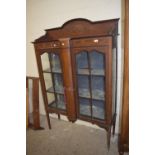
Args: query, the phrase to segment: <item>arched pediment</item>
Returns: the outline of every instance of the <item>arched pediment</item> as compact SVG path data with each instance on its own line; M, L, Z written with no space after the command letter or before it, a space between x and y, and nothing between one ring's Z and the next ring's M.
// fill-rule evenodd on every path
M87 19L79 18L77 19L73 19L66 22L60 27L56 28L48 29L44 30L46 31L46 34L38 39L35 40L35 42L41 42L48 41L57 40L61 38L76 38L94 36L100 36L111 35L115 35L117 34L116 29L117 26L115 25L118 25L118 20L120 19L116 19L100 21L93 22Z

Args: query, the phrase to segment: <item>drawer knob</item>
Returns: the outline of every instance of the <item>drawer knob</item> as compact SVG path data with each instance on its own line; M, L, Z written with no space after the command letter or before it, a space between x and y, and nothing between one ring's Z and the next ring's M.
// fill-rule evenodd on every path
M53 44L54 47L56 47L56 44Z
M64 46L64 43L61 43L62 46Z
M94 42L97 43L98 43L99 40L98 39L94 39Z

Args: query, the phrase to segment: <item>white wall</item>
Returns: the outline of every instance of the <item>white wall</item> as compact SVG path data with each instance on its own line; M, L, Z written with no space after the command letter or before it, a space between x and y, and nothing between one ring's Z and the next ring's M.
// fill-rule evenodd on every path
M37 38L45 34L44 29L59 27L65 22L71 19L76 18L86 18L92 21L104 20L109 19L118 18L121 18L121 0L93 0L95 1L87 0L27 0L27 41L26 45L27 49L26 57L27 55L26 64L27 68L26 69L27 76L38 76L38 73L36 61L33 45L31 42L35 40ZM118 38L118 63L119 61L118 74L118 113L119 115L120 93L122 73L121 63L122 65L121 35ZM42 97L40 94L40 111L43 115L45 113L43 103ZM121 34L121 19L120 19L119 28L119 33ZM118 131L118 120L120 119L117 119L116 130L117 133Z

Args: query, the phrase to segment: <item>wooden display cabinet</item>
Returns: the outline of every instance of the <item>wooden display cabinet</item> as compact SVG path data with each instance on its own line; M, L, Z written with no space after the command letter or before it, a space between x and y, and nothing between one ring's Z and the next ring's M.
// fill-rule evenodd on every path
M49 128L51 128L49 117L49 113L57 113L60 120L60 114L67 116L68 120L73 122L79 119L90 122L104 128L108 131L108 143L110 142L111 128L113 125L113 135L115 130L116 110L116 88L117 82L116 78L117 72L117 46L118 24L119 19L115 19L103 21L92 22L86 19L76 19L66 22L61 28L47 29L45 35L34 41L34 44L38 67L45 107Z

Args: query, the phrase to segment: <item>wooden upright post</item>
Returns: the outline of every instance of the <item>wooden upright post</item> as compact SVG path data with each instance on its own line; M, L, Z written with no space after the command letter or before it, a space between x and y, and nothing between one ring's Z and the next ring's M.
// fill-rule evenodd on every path
M124 69L123 86L123 99L122 108L121 125L121 130L119 142L119 149L120 155L123 155L124 152L128 152L129 150L129 0L125 0L125 23L124 40Z
M35 77L26 77L26 82L27 92L28 90L28 80L31 79L32 81L32 99L33 115L33 124L28 123L29 125L27 126L31 127L36 130L42 129L44 129L40 127L40 122L39 107L39 78ZM28 99L28 94L27 97Z

